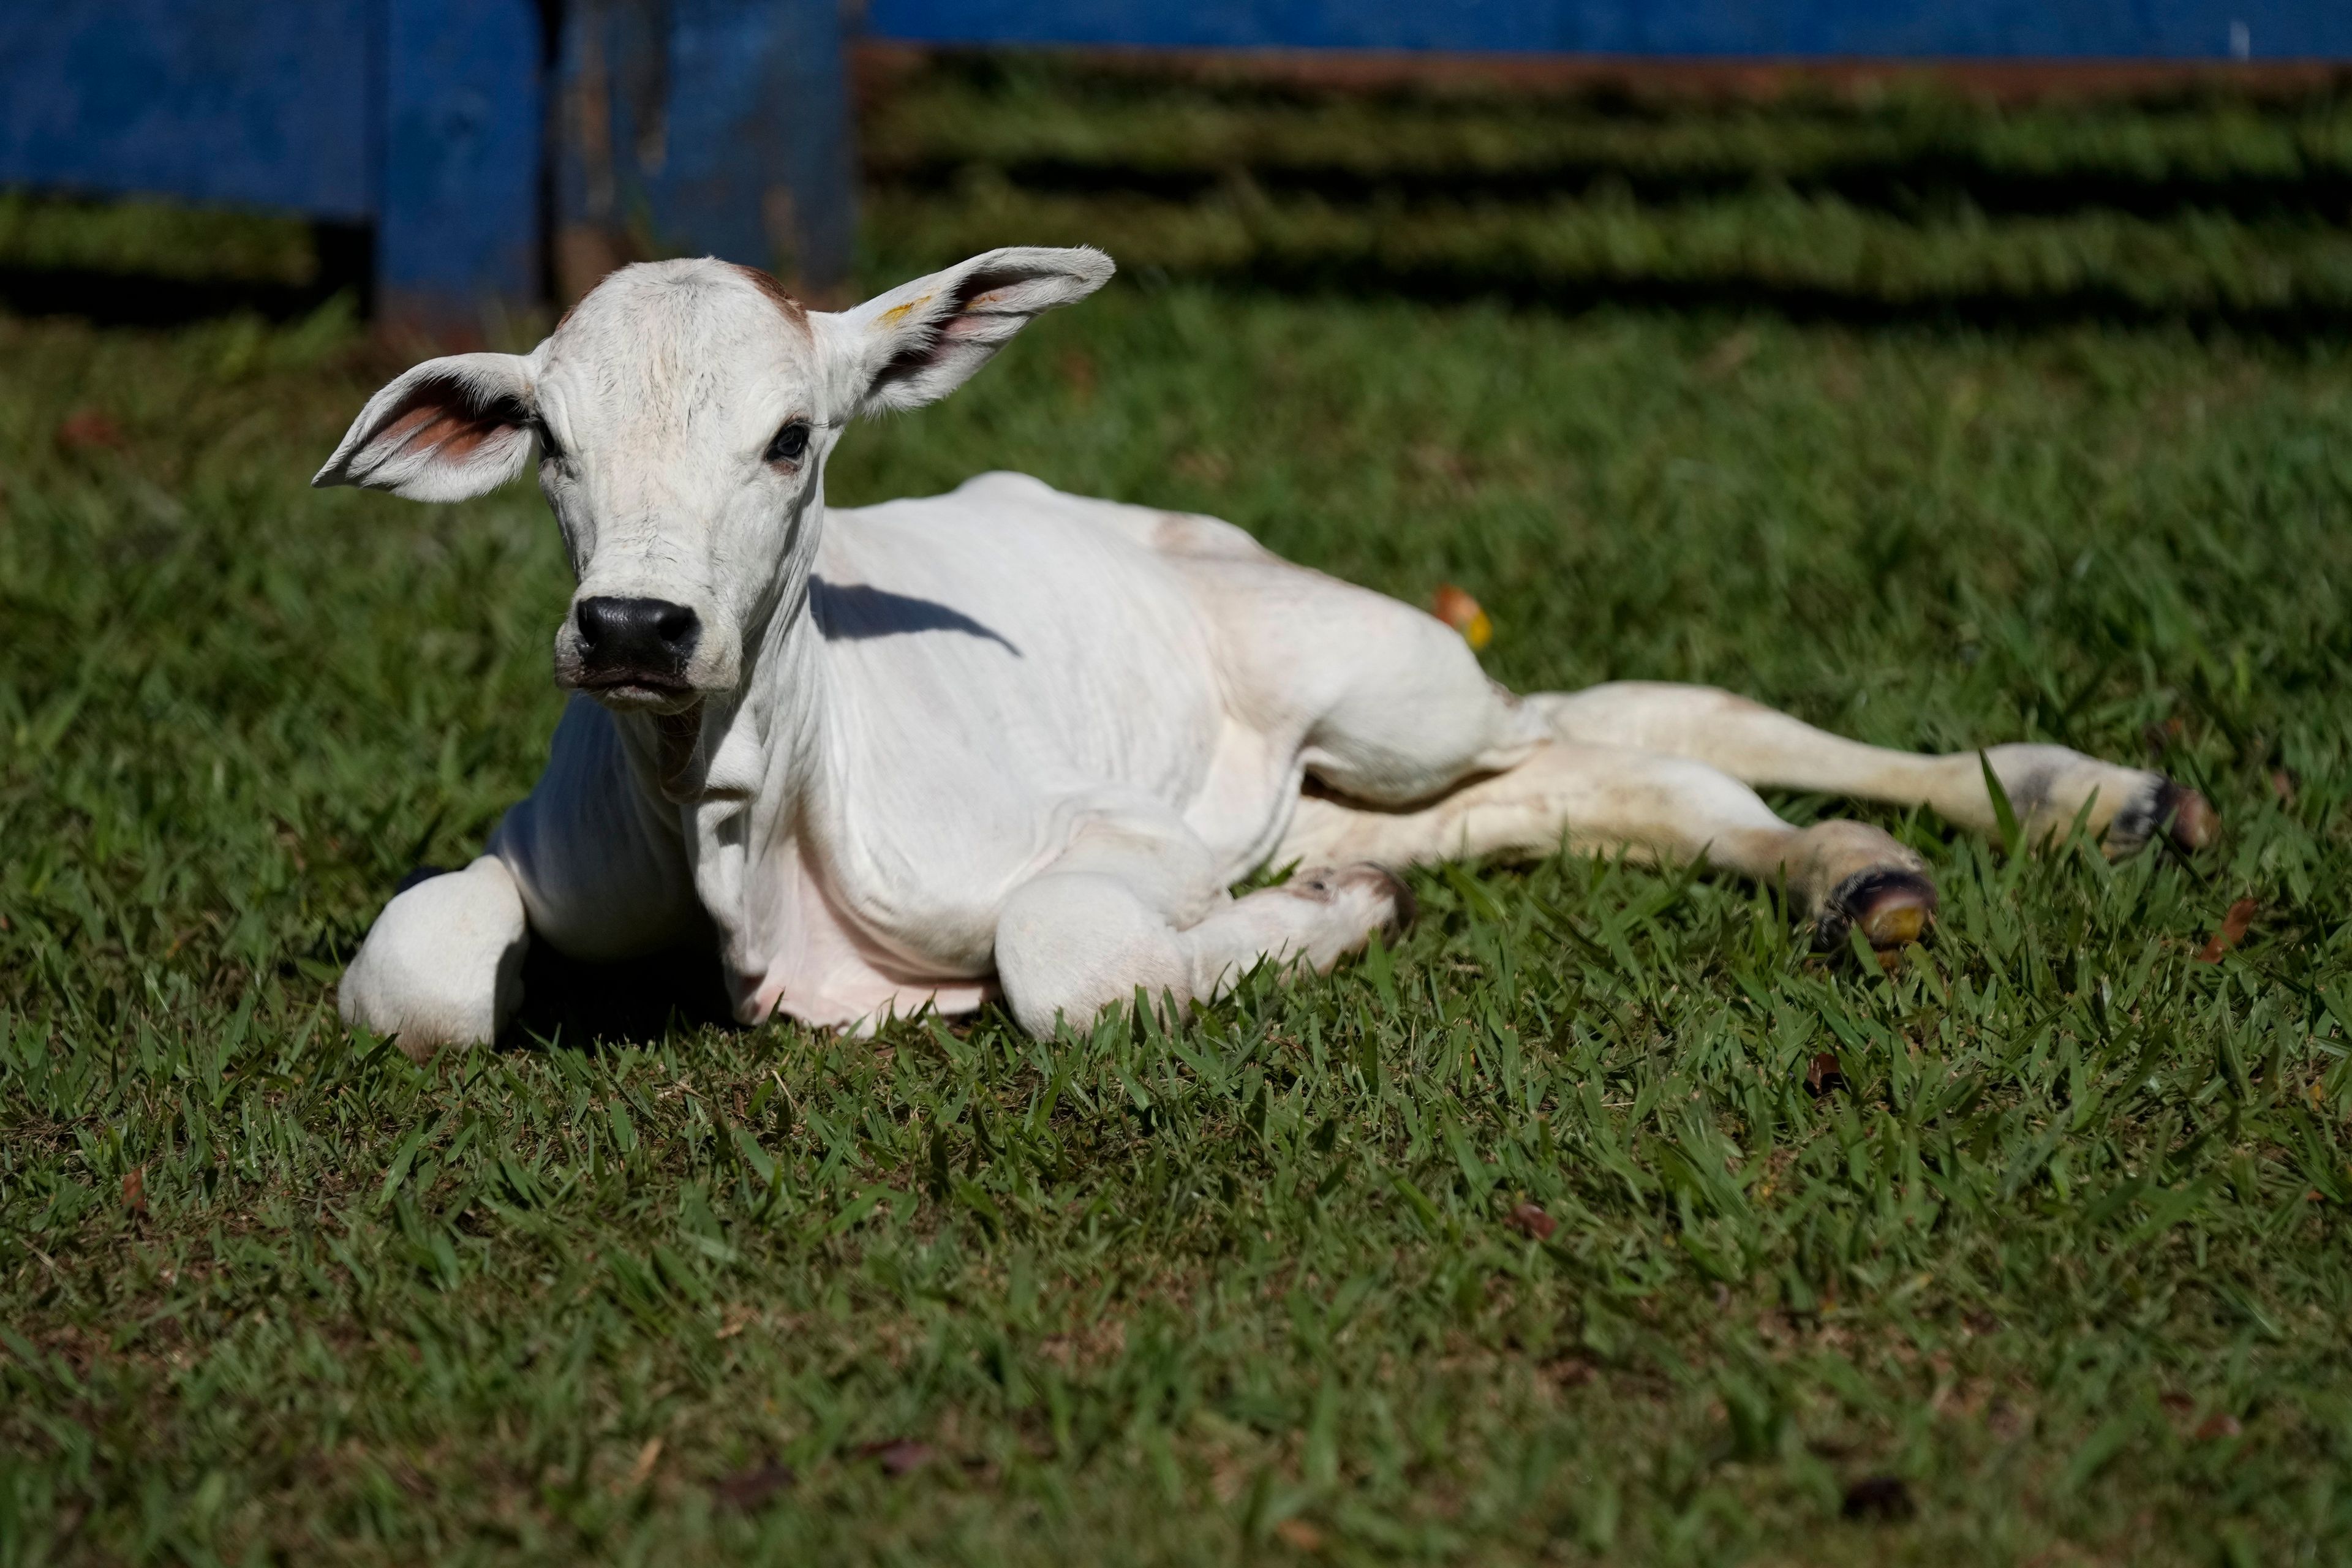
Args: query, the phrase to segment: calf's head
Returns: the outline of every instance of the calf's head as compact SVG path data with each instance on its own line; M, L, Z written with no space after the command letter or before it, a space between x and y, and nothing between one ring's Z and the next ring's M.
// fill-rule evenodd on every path
M709 258L628 266L607 278L530 354L472 353L431 360L396 378L371 399L313 484L359 484L427 501L479 496L520 472L537 447L540 484L561 525L579 584L554 641L557 680L618 708L676 712L735 686L763 630L804 591L822 514L824 464L846 423L862 413L918 407L952 391L1036 313L1092 293L1114 270L1108 257L1091 249L1008 248L992 251L838 313L806 311L765 274Z

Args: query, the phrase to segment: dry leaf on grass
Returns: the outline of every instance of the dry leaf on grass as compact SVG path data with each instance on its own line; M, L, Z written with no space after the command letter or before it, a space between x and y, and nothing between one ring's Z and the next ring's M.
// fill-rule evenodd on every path
M650 1478L660 1457L665 1442L659 1436L648 1439L639 1451L622 1489L628 1490L642 1487Z
M1316 1552L1320 1551L1324 1543L1324 1537L1321 1531L1307 1521L1294 1518L1283 1521L1275 1526L1274 1533L1286 1544L1302 1552Z
M1837 1057L1832 1052L1823 1051L1813 1055L1808 1066L1804 1081L1809 1091L1817 1099L1837 1089L1846 1088L1847 1082Z
M929 1463L934 1457L932 1449L927 1445L912 1439L899 1438L875 1441L860 1445L854 1452L857 1458L873 1458L878 1460L886 1475L895 1478L903 1476Z
M623 1496L642 1487L651 1477L664 1447L664 1440L658 1436L646 1440L637 1452L627 1474L609 1483L609 1490L615 1497ZM412 1357L419 1357L418 1347L413 1344L409 1348Z
M1558 1222L1534 1203L1521 1203L1507 1217L1506 1223L1538 1242L1548 1240L1556 1231Z
M2252 898L2241 898L2229 908L2221 927L2197 956L2198 963L2218 963L2224 954L2242 942L2261 905Z
M1474 650L1483 649L1491 641L1493 630L1491 620L1475 598L1455 584L1441 584L1433 595L1433 612L1438 618L1460 633Z
M146 1205L143 1190L144 1166L141 1165L126 1172L121 1179L121 1190L125 1207L134 1212L144 1212Z
M721 1479L711 1487L714 1499L721 1507L747 1512L756 1510L778 1493L793 1486L797 1476L792 1468L772 1458L761 1464Z
M61 421L55 431L58 446L68 450L79 450L96 447L118 448L123 445L123 433L118 422L105 413L86 409L74 412Z

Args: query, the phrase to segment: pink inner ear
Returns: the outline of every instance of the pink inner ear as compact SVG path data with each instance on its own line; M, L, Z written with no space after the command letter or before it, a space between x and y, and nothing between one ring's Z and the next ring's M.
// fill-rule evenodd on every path
M370 445L392 444L403 451L428 452L446 459L465 459L493 437L511 431L521 423L521 413L505 399L495 400L488 408L477 410L465 404L463 391L445 383L419 388L409 402L380 430Z

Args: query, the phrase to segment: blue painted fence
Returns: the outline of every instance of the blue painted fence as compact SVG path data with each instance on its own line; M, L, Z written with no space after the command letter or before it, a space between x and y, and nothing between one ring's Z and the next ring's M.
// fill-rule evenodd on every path
M855 234L849 110L838 0L571 0L565 10L556 78L558 102L551 153L558 291L572 298L619 261L663 254L706 253L776 269L807 291L822 297L847 279Z
M780 268L821 295L847 277L854 199L838 0L0 0L0 183L103 193L150 192L373 226L378 303L388 313L464 336L491 306L537 300L551 267L560 292L576 293L606 268L637 255L698 250ZM1379 49L1698 57L2352 60L2351 0L869 0L865 28L874 37L906 42Z
M541 101L539 14L529 0L71 0L0 5L0 182L100 193L157 192L197 202L271 208L375 226L378 296L387 310L439 323L466 316L486 297L527 298L537 293Z
M2352 58L2352 0L1784 0L1768 5L1748 0L869 0L866 24L870 36L896 41L944 44L1014 43L1239 49L1324 48L1682 57L2115 60L2339 60Z
M544 291L552 218L559 253L619 261L640 252L703 251L789 269L820 292L846 275L852 228L846 98L838 16L832 0L577 0L562 7L516 0L0 0L0 184L100 194L150 193L373 226L376 298L383 312L459 338L479 333L485 310L537 300ZM546 14L561 16L559 37L545 37Z

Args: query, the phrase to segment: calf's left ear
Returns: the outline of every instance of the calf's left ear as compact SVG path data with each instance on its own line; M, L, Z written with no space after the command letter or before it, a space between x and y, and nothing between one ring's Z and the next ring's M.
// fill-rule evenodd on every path
M423 501L455 501L486 493L522 471L533 441L531 384L525 360L503 353L469 353L427 361L395 378L369 401L331 457L311 481L316 488L347 484L382 489Z
M835 372L849 380L858 413L913 408L936 401L967 380L1029 321L1048 309L1076 302L1101 287L1116 271L1111 258L1094 248L1010 247L995 250L904 285L842 313L812 315L812 322L835 361Z

